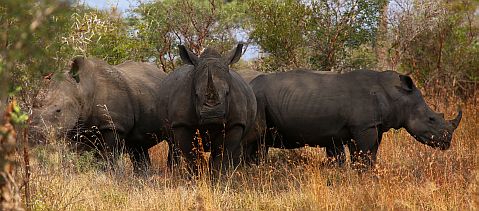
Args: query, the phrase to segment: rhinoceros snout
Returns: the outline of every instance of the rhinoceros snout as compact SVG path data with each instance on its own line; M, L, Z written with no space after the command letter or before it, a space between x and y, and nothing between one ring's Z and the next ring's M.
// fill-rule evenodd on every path
M446 150L450 148L451 144L451 142L449 141L446 141L442 142L436 142L435 146L432 147L437 148L441 150Z
M443 136L444 140L441 142L441 146L439 148L442 150L446 150L450 148L452 140L453 133L449 131L445 130L447 131L444 131Z
M199 114L200 120L200 124L204 125L209 124L223 124L224 122L225 117L226 113L224 108L219 105L214 107L209 107L205 106L201 109Z
M29 139L28 139L30 143L35 144L42 144L46 143L47 137L44 129L38 126L31 126L29 129L28 135Z
M443 131L441 135L434 136L436 135L431 135L431 136L427 142L426 140L426 144L430 145L432 147L437 148L441 150L446 150L450 148L451 144L452 137L452 133L446 130L444 131Z

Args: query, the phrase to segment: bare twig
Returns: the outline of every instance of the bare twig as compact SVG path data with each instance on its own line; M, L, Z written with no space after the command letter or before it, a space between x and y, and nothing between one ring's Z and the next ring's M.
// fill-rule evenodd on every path
M27 209L27 210L31 210L31 205L30 182L31 170L29 154L28 130L29 130L30 120L28 120L28 126L24 128L23 135L24 135L23 142L23 155L24 161L25 167L24 165L25 175L24 181L25 187L25 201Z
M6 110L4 118L5 122L4 125L0 126L0 210L24 210L20 204L20 197L18 192L18 188L14 179L13 174L15 166L15 161L14 157L16 146L16 141L17 135L15 130L11 122L12 115L14 106L16 102L12 101L8 106Z

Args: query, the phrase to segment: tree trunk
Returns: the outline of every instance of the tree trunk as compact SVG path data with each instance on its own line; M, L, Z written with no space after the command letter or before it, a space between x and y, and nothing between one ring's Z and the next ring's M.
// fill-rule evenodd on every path
M388 23L388 11L389 1L385 0L382 4L381 7L382 5L380 12L380 19L378 27L376 42L376 44L374 47L374 52L375 52L378 63L377 64L377 69L380 70L392 69L392 68L389 61L387 41L387 35L388 31L387 27Z

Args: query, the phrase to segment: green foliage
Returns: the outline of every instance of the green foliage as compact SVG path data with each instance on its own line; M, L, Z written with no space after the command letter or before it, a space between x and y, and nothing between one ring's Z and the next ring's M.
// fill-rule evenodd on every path
M313 67L320 70L336 70L340 71L352 68L358 68L355 64L353 52L357 53L361 51L354 51L367 43L370 45L375 42L379 19L380 10L385 1L383 0L365 0L343 1L327 1L314 1L311 5L311 19L309 23L309 31L308 35L312 50L310 61ZM344 63L343 60L350 60L350 63Z
M45 169L55 169L59 166L70 169L77 173L83 173L87 172L96 171L107 165L103 160L99 159L96 155L97 152L93 151L86 151L80 152L71 149L68 141L64 140L59 140L61 141L49 143L49 145L35 147L33 153L40 166Z
M305 67L310 66L319 70L341 70L347 68L356 68L354 58L359 56L351 54L362 52L354 50L364 45L374 43L379 19L379 10L385 2L384 0L326 1L314 1L306 3L296 0L270 0L264 1L251 0L247 1L251 9L249 15L251 17L250 26L252 30L250 36L256 42L268 53L270 58L264 59L263 65L271 70L276 71L293 67ZM352 61L346 64L345 60Z
M26 0L24 1L4 0L0 6L0 23L3 30L0 33L0 45L3 46L0 57L4 65L4 69L2 77L8 77L5 73L10 75L12 80L16 86L21 85L25 88L32 87L24 84L29 84L29 79L40 74L57 69L60 62L60 56L58 53L61 47L61 39L67 20L65 16L68 12L68 6L65 2L61 2L52 0L42 1Z
M343 63L340 65L345 69L374 69L376 66L377 60L372 46L368 43L352 48L346 49L347 53L349 56L348 57L344 59Z
M448 87L458 92L461 96L465 97L473 93L477 85L479 74L479 33L478 16L475 12L479 4L473 1L440 1L431 3L417 3L413 11L401 14L403 18L401 22L393 28L397 34L398 39L393 41L392 49L396 52L400 52L399 61L401 70L413 74L415 78L421 85L430 87L433 84ZM434 15L435 19L427 18L427 17Z
M74 167L76 167L76 171L79 172L88 172L94 170L100 169L101 165L105 165L105 163L101 162L95 155L96 151L85 151L85 152L78 154L74 154L76 155L71 158L71 160L73 163Z
M70 24L68 33L66 36L62 37L63 41L69 48L65 53L66 55L70 55L70 58L76 55L81 55L95 57L102 59L111 64L119 64L129 59L136 60L138 54L132 53L137 47L138 40L128 33L133 30L128 25L125 19L114 9L108 11L104 11L81 7L76 7L70 17Z
M263 60L267 70L280 70L285 68L305 66L305 47L307 43L305 36L308 33L306 27L309 23L307 18L311 12L309 8L300 1L296 0L250 0L246 2L250 8L249 15L251 19L249 27L252 28L250 36L254 41L260 45L263 50L270 54Z
M0 113L3 113L3 102L7 102L8 97L12 98L13 96L20 95L23 103L24 100L29 99L27 95L37 88L37 81L33 78L37 78L46 72L50 72L57 69L62 62L61 54L60 54L62 46L61 40L67 20L66 16L68 12L69 7L67 3L53 0L37 1L31 0L20 1L12 0L4 0L0 5L0 35L0 78ZM28 115L20 110L20 106L15 103L12 115L12 120L16 125L25 126L28 119Z
M63 69L69 64L72 57L79 55L95 57L106 60L109 64L118 64L128 60L155 62L167 73L179 66L177 46L182 43L198 54L208 45L224 52L231 49L237 41L247 39L248 44L258 45L263 53L255 68L262 71L282 71L300 67L321 70L346 71L359 68L376 68L379 59L381 68L396 69L413 74L422 85L440 81L444 84L452 82L460 93L472 90L479 77L478 45L479 19L476 12L479 3L473 0L461 1L410 1L403 3L411 5L396 5L391 11L405 9L398 15L384 18L391 21L385 25L381 36L376 35L384 6L389 2L385 0L354 0L350 1L252 0L235 1L193 0L159 0L142 2L138 7L130 9L127 17L114 8L107 10L99 10L83 6L73 6L64 1L55 0L35 1L4 0L0 6L0 41L1 50L0 59L0 88L21 96L36 89L41 75ZM378 51L378 45L389 49L387 58L383 58L386 53ZM9 96L5 91L0 94L1 100Z
M119 15L115 10L107 11L102 11L82 6L73 7L65 1L51 0L43 1L25 0L27 1L5 0L0 7L0 23L4 30L0 34L0 44L5 47L1 52L0 58L1 64L0 72L3 80L2 87L7 87L11 90L22 88L20 92L14 92L14 95L30 93L37 88L40 76L49 73L63 70L68 65L73 57L79 55L97 57L105 60L111 64L118 64L130 59L137 59L136 54L132 53L132 49L136 49L139 39L135 39L130 35L131 29L124 18Z
M196 53L198 53L208 46L216 48L223 52L232 48L236 42L235 34L244 15L245 8L242 3L234 1L230 3L226 3L218 1L166 0L143 3L137 8L133 10L134 14L129 18L131 26L135 29L136 36L142 41L137 52L143 60L155 61L164 71L171 71L176 67L175 60L178 54L176 49L179 44L184 44Z
M12 121L15 125L25 126L28 119L28 115L25 113L21 111L21 109L18 104L17 104L15 100L13 103L13 112L11 113Z

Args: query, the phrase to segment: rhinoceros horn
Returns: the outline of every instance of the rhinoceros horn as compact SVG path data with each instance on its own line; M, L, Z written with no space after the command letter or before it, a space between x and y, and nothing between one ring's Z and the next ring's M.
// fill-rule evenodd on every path
M206 92L207 100L208 104L213 104L217 103L218 99L218 94L212 78L211 72L212 71L208 70L208 74L207 89L207 94Z
M462 110L459 106L457 110L458 112L458 113L456 117L454 119L450 120L449 121L451 125L452 125L454 130L457 128L462 118Z

